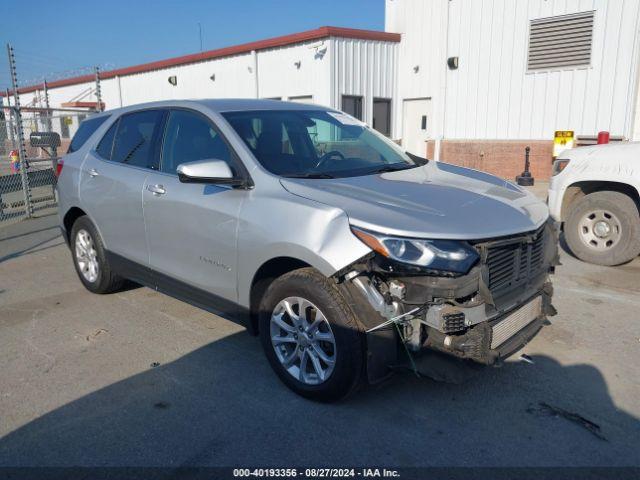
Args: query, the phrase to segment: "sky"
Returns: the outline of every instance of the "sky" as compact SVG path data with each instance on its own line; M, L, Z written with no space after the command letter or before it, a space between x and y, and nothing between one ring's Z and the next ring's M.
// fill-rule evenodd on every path
M86 73L96 65L104 69L124 67L200 51L199 22L202 29L203 51L316 28L328 25L332 26L384 30L384 0L321 0L313 2L302 0L196 0L173 1L167 0L146 1L138 0L68 1L34 0L10 3L6 0L2 0L2 19L0 61L0 90L11 86L6 50L6 44L10 42L15 49L19 86L42 82L43 75L50 79L63 78Z

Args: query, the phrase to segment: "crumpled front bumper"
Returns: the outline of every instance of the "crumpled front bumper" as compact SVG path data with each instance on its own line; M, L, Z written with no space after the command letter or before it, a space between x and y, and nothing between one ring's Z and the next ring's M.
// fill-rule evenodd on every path
M406 351L410 357L426 350L434 350L487 365L500 362L529 342L555 312L551 303L553 288L548 278L558 263L557 230L550 219L546 224L536 231L512 237L485 240L474 244L480 255L480 261L465 275L451 275L446 272L426 272L403 264L391 263L380 255L370 254L337 275L337 283L366 332L368 380L372 383L383 380L395 366L403 366Z
M428 337L422 347L440 351L462 358L469 359L487 365L493 364L505 359L520 349L535 337L539 330L548 322L547 317L556 314L555 310L551 303L553 289L551 283L546 283L541 291L536 293L526 301L509 311L505 312L497 317L475 325L463 334L451 336L434 329L430 329ZM503 332L504 328L500 330L496 327L502 326L516 318L518 314L536 302L540 302L540 312L531 320L527 320L523 325L509 333L509 335L494 345L494 338L498 332Z

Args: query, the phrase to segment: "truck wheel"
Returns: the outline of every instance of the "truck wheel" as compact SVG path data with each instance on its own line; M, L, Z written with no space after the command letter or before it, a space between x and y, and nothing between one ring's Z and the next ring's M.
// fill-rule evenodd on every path
M567 243L573 254L582 260L594 264L610 266L622 264L631 260L640 254L640 219L638 208L632 198L622 193L611 191L602 191L589 194L579 199L570 210L566 221L564 230Z
M125 280L112 271L105 254L105 250L101 239L96 229L87 216L82 216L75 221L71 230L71 239L70 243L75 267L80 280L89 291L100 294L112 292L122 287Z
M280 379L293 391L310 399L328 402L343 398L355 390L363 376L363 360L364 344L362 328L337 288L324 275L312 268L303 268L288 273L278 278L270 285L262 299L259 312L259 326L261 341L268 360Z

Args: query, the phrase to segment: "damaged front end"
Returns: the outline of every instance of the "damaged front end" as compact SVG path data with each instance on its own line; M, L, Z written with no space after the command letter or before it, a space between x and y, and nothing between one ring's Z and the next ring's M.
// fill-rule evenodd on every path
M465 247L473 250L473 266L467 266L465 272L427 268L392 260L381 248L335 275L340 288L366 329L367 345L367 372L369 381L373 383L386 377L394 366L400 364L403 351L411 358L428 348L487 365L495 364L518 350L532 339L555 310L551 303L553 289L548 277L558 263L557 228L550 220L535 231L518 235L474 242L464 242Z

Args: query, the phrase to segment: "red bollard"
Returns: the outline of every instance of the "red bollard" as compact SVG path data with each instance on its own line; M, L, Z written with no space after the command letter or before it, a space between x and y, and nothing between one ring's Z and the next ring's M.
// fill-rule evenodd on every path
M602 131L598 133L597 140L597 144L607 144L609 143L610 135L608 131Z

